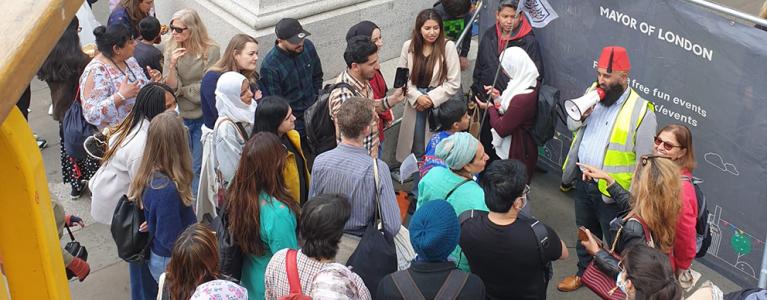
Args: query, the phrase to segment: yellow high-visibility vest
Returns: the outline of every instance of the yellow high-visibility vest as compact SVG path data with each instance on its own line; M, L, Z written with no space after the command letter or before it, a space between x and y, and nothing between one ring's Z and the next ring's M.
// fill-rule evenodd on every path
M641 123L647 111L654 111L654 105L650 102L640 98L634 90L630 89L628 97L621 108L613 125L609 141L605 151L602 169L606 172L619 184L625 189L629 189L633 173L636 165L635 140L637 130ZM577 161L577 151L572 150L578 148L584 131L583 127L574 133L574 137L570 147L570 151L563 165L563 173L573 172L572 168L576 167L574 162ZM607 184L605 180L598 180L598 188L601 193L606 196L611 197L607 190ZM589 90L589 91L595 87L595 83Z

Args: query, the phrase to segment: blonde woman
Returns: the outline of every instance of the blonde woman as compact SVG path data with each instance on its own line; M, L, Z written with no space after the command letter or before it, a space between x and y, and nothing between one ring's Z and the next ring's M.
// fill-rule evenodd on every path
M192 184L193 192L197 192L202 157L201 130L203 120L200 91L201 81L207 69L220 59L220 49L208 35L207 30L196 11L188 9L184 9L173 14L170 24L172 37L165 46L165 57L166 83L176 91L179 111L189 131L189 142L193 160L193 170L195 175Z
M128 197L134 201L138 201L143 208L149 233L153 237L150 246L149 269L155 281L159 280L160 275L164 273L169 262L174 244L179 235L188 227L197 221L191 205L193 200L191 189L192 174L191 165L191 160L185 128L181 120L173 111L163 113L157 116L150 122L144 154L135 177L130 187Z
M619 211L628 210L628 214L617 222L612 222L610 230L620 232L616 234L615 253L622 253L624 250L643 243L659 250L667 255L672 256L677 222L681 209L680 193L681 185L679 167L670 159L654 155L647 155L640 158L633 177L630 194L618 184L603 171L587 165L579 164L583 171L584 180L599 179L607 180L608 186L608 192L612 195L619 207ZM620 271L619 261L604 250L590 232L584 228L588 235L588 241L581 242L589 254L594 256L595 263L598 268L613 278L617 278Z

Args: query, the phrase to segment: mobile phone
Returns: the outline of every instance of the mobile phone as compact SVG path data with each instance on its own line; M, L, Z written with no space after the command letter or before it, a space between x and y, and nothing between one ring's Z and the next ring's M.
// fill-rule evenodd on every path
M582 226L581 225L578 229L578 239L581 241L587 241L589 240L588 235L585 228Z
M400 67L396 70L395 80L393 86L395 88L400 88L406 85L409 75L409 69Z

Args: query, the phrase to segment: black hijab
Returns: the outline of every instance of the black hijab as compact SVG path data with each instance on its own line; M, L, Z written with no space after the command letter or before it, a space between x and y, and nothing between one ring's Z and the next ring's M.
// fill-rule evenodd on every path
M364 36L371 37L374 30L380 28L376 24L370 21L363 21L355 25L350 28L346 35L346 41L348 42L352 37L359 36Z

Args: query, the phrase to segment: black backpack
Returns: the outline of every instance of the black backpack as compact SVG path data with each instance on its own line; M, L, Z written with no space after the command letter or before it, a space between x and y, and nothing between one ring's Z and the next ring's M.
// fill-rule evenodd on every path
M683 179L694 185L697 202L698 212L696 223L696 259L706 255L707 251L710 246L712 238L708 221L709 211L708 209L705 195L699 185L704 181L698 178L683 176Z
M561 106L559 103L560 99L560 92L558 89L551 86L542 84L538 90L537 108L536 115L535 124L533 128L529 129L531 135L538 146L542 146L555 135L556 128L556 122L557 118L562 119L559 113Z
M340 82L335 84L328 84L321 90L314 103L305 110L303 114L304 118L305 130L309 149L315 157L320 154L336 147L337 143L337 139L335 129L335 125L330 115L329 108L329 100L331 92L337 88L342 87L349 89L356 96L358 94L355 88L345 82Z
M530 226L530 228L533 232L537 241L540 259L543 264L544 279L547 284L550 281L553 275L553 269L552 262L547 260L544 252L549 243L548 232L543 223L532 217L521 215L520 214L519 219L531 220L533 222ZM459 222L462 226L466 221L475 217L486 216L489 212L478 210L467 210L459 215Z

